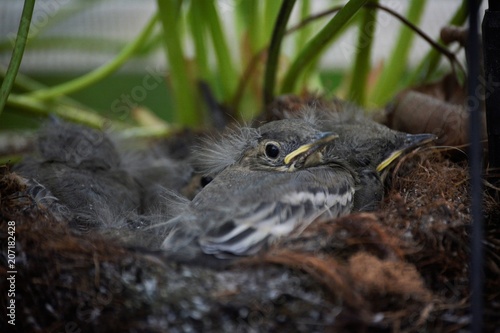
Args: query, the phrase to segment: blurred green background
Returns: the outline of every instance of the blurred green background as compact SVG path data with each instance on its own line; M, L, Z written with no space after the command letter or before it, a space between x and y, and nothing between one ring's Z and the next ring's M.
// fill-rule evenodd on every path
M366 108L381 108L400 90L408 86L431 81L449 69L449 63L403 21L412 22L431 38L439 42L439 29L449 23L462 25L466 19L465 1L443 0L438 2L421 0L381 1L354 0L346 1L300 0L296 1L224 0L146 0L141 2L126 0L70 0L66 1L36 0L25 51L16 83L0 117L0 129L35 128L50 114L96 127L110 126L119 129L144 127L144 135L169 135L171 125L197 127L208 124L207 107L199 88L200 81L208 84L218 102L237 120L248 120L264 110L267 95L314 93L348 99ZM24 3L16 0L3 0L0 4L0 64L4 72L9 63ZM452 45L453 52L461 47Z

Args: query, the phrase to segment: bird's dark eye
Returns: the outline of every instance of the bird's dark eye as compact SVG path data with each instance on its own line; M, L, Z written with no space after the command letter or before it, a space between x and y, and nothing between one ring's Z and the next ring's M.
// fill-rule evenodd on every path
M204 187L210 183L213 179L211 176L202 176L200 182L202 187Z
M274 143L268 143L267 145L266 143L265 152L267 157L274 159L278 157L280 152L280 150L278 146Z

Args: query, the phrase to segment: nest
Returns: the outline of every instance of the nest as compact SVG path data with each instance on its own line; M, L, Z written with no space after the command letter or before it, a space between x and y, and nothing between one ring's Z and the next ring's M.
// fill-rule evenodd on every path
M429 149L405 157L387 176L388 190L381 209L371 213L356 213L334 220L313 224L297 237L282 240L254 257L241 260L223 270L170 262L159 252L125 245L92 230L77 234L31 195L24 179L4 167L0 170L1 269L5 277L7 270L7 236L5 232L8 221L15 221L16 255L16 329L27 332L81 331L86 332L244 332L284 331L321 332L367 331L374 332L459 331L467 327L470 321L469 257L470 229L468 169L464 161L452 161L434 150ZM499 201L486 193L484 202L485 222L485 330L491 331L500 326L500 256ZM4 307L8 305L8 284L1 283L0 298Z

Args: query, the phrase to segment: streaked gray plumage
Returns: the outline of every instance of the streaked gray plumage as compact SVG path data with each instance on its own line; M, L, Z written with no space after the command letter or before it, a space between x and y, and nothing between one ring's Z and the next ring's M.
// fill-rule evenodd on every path
M338 134L339 138L333 144L328 146L324 155L343 160L355 171L359 181L356 187L354 210L359 211L368 211L376 209L383 198L384 191L381 176L393 159L406 151L410 150L437 138L431 134L409 134L393 130L366 117L362 110L345 102L336 101L331 108L321 107L308 108L297 114L288 114L290 118L296 117L306 119L319 129L323 131L332 131Z
M270 122L258 128L240 128L232 131L224 138L208 144L206 149L197 154L207 173L215 177L184 209L178 216L168 222L172 231L161 246L173 257L182 260L193 260L201 256L213 255L218 258L254 254L270 241L300 231L320 216L337 217L351 212L376 209L383 197L383 187L380 174L399 152L415 147L424 141L432 139L433 135L411 135L395 131L368 119L354 109L340 112L315 108L302 113L299 117ZM280 155L271 161L266 155L266 148L269 143L280 145ZM307 145L318 140L325 131L335 133L339 138L313 146Z
M337 217L350 212L352 208L356 181L356 177L352 170L341 160L324 158L323 152L330 141L328 134L323 133L304 120L292 119L268 123L257 129L245 129L240 131L244 135L244 140L235 140L233 131L229 138L241 148L238 156L231 150L221 163L223 170L188 204L180 215L169 221L172 231L165 240L162 246L171 256L181 260L195 260L198 256L207 254L222 258L234 255L247 255L256 253L262 246L275 239L301 230L319 217ZM287 156L301 147L311 144L307 149L287 161ZM231 143L220 143L209 148L212 152ZM217 171L215 160L208 162L210 172Z

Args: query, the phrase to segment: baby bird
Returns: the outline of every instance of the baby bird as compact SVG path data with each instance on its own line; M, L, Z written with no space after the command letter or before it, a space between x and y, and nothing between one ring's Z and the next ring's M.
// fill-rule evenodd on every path
M326 155L325 151L339 137L335 133L321 131L302 119L288 119L265 124L258 128L240 128L199 156L205 160L208 171L216 175L179 214L167 223L171 229L162 246L172 258L182 261L191 261L208 254L219 258L255 254L267 243L276 239L302 230L319 217L336 218L352 211L357 175L345 161L333 155Z
M265 245L281 237L300 232L317 218L335 218L356 211L364 211L376 209L383 197L384 191L381 174L396 158L407 151L434 139L434 135L428 134L412 135L394 131L365 117L355 109L343 111L315 108L288 119L269 122L257 128L242 128L229 134L221 141L198 153L198 158L205 166L206 173L214 177L192 201L187 203L178 215L166 223L171 231L161 246L171 257L181 261L190 261L209 256L221 258L255 254Z
M307 108L298 113L286 113L288 117L306 119L315 125L315 127L323 131L333 131L339 136L334 145L329 145L324 155L344 160L355 172L358 177L354 202L354 211L370 211L376 209L383 198L384 190L381 178L386 173L388 168L397 158L418 147L435 140L436 136L432 134L411 134L395 131L366 117L361 110L345 102L337 101L328 106Z
M120 157L114 145L105 133L79 125L68 123L56 119L43 127L39 134L38 141L38 156L25 158L14 170L24 177L29 179L38 195L39 199L42 203L53 202L50 206L54 212L70 220L73 227L82 230L98 227L106 227L106 220L110 223L121 220L129 212L133 211L140 206L140 190L136 181L122 168Z

